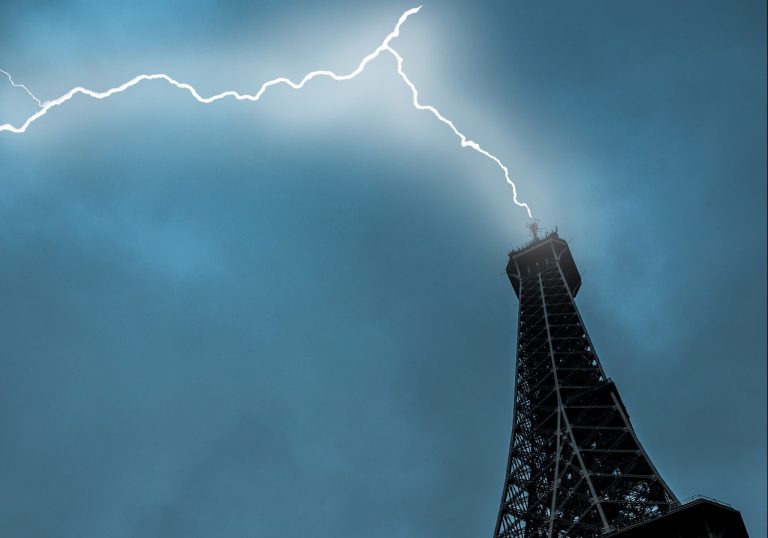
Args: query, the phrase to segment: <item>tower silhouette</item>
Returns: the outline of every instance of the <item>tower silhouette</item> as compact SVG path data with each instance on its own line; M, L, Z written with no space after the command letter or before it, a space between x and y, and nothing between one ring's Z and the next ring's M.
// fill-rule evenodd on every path
M514 422L506 475L494 538L549 537L598 537L669 512L679 503L654 466L637 437L616 386L605 374L574 301L580 287L581 279L567 243L559 237L556 230L540 238L536 223L530 226L533 239L524 247L510 253L507 273L520 302L518 324Z

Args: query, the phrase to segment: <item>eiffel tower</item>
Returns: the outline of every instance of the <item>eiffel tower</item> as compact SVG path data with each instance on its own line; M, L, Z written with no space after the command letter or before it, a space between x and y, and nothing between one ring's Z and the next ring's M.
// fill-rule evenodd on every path
M520 302L518 328L514 421L505 481L494 538L551 537L598 537L668 513L680 504L662 478L638 439L616 386L605 374L574 300L582 281L567 243L559 237L556 230L540 238L537 223L531 223L532 240L524 247L510 253L507 273Z

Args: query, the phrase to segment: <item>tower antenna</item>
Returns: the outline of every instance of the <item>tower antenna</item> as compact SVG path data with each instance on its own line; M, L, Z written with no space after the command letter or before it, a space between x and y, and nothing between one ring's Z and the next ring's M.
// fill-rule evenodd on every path
M536 241L540 239L538 233L539 235L540 228L538 220L533 220L526 225L532 237L532 241Z

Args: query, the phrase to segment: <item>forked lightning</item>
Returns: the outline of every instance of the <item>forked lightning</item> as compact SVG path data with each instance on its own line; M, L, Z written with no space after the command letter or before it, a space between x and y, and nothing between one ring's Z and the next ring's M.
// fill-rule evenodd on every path
M512 187L514 203L527 211L528 217L533 218L528 204L518 200L516 185L511 179L508 168L495 156L484 149L476 142L469 139L455 127L452 121L446 118L433 106L421 104L418 98L418 90L403 70L404 59L390 44L392 40L399 36L401 26L410 16L420 11L421 6L405 11L400 17L394 29L373 52L364 57L357 67L348 74L340 75L328 70L313 71L304 76L298 83L287 78L281 77L265 82L255 94L242 94L233 90L224 91L209 97L202 97L192 85L178 81L166 74L141 74L120 85L99 93L83 87L75 87L59 97L51 100L41 101L25 85L16 83L8 72L0 70L9 80L13 86L22 88L38 105L38 110L17 127L9 123L0 124L0 132L5 131L18 134L25 132L33 122L44 116L48 111L65 103L79 93L97 99L103 99L124 91L146 80L162 80L180 89L186 90L199 102L209 104L229 96L238 100L258 101L269 87L284 84L296 90L303 88L307 82L317 77L328 77L338 81L350 80L360 75L368 64L383 52L391 54L396 60L398 74L411 91L413 106L419 110L427 110L441 122L448 126L460 140L461 146L472 149L495 162L502 171L508 184Z

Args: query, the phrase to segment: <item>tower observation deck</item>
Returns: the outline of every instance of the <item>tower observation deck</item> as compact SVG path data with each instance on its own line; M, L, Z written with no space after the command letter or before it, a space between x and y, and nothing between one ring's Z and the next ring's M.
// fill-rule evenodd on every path
M533 239L526 246L509 254L507 273L520 303L519 309L513 429L505 478L494 538L553 537L590 537L609 536L652 520L660 522L680 518L662 517L679 511L681 504L662 478L638 439L616 386L605 374L574 300L581 286L581 278L567 243L554 231L540 237L534 224L531 228ZM668 536L693 536L676 532ZM747 536L739 534L721 536Z

